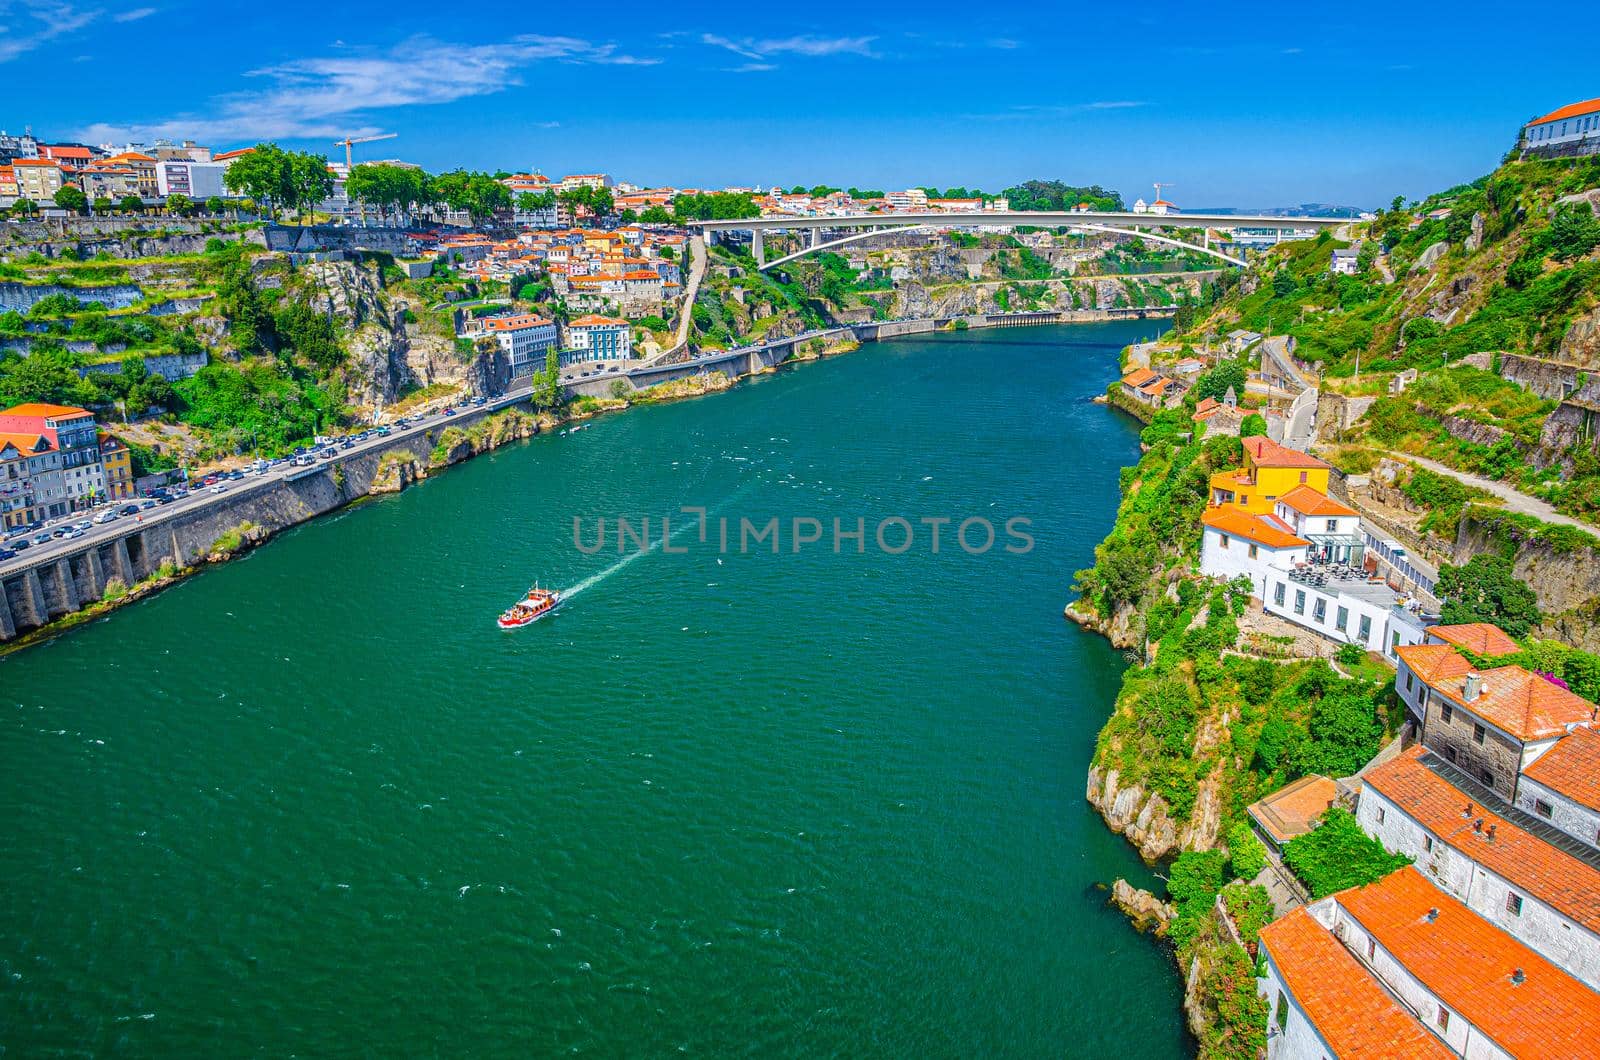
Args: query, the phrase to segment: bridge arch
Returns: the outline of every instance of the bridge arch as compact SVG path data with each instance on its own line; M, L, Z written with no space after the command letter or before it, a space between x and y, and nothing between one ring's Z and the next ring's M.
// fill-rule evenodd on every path
M909 222L897 224L887 220L881 228L874 228L825 243L815 244L758 266L760 271L765 271L778 265L793 261L813 253L824 251L869 239L886 231L905 232L927 231L943 227L970 227L974 224L993 225L995 221L991 218L980 222L969 223L939 224ZM1211 248L1137 229L1070 221L1064 224L1050 225L1078 231L1092 231L1120 235L1127 235L1201 253L1243 268L1247 263L1242 259Z

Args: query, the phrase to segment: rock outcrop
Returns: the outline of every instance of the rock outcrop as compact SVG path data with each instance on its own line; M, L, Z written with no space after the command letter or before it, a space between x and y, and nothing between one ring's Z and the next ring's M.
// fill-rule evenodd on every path
M1154 931L1161 934L1177 915L1174 907L1146 890L1136 888L1125 880L1118 878L1113 885L1110 902L1127 916L1140 932Z

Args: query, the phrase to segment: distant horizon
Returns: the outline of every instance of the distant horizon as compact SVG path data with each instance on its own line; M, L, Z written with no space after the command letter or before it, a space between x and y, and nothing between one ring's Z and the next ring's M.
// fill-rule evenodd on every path
M1185 7L1159 1L1120 21L1088 18L1078 11L1029 11L1026 24L938 2L921 8L915 25L836 4L800 16L707 4L679 12L623 0L596 26L559 25L537 35L515 25L437 29L437 10L408 0L353 0L335 12L298 0L228 13L226 24L193 0L112 0L88 8L22 0L1 5L0 73L11 85L39 85L32 99L13 92L0 127L90 143L192 139L222 151L265 140L340 157L335 138L381 131L398 134L374 152L429 168L605 173L644 186L714 187L828 184L891 189L930 185L1002 189L1034 178L1117 189L1130 204L1161 180L1171 201L1273 210L1313 202L1370 209L1399 195L1416 200L1494 170L1528 118L1600 93L1582 33L1542 38L1538 62L1509 71L1460 5L1406 13L1427 37L1425 49L1373 45L1370 29L1391 24L1394 8L1367 3L1342 10L1341 28L1327 29L1313 16L1251 1L1196 29ZM129 56L181 54L171 73L129 78ZM1117 32L1138 46L1115 47Z

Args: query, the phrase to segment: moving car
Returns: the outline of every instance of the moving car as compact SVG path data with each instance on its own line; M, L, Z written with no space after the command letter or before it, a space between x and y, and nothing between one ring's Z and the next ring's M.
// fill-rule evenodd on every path
M219 482L211 487L211 492L214 494L221 494L227 492L228 488L226 484Z
M92 520L92 524L101 524L108 523L114 520L118 517L118 513L112 509L106 509L96 514Z

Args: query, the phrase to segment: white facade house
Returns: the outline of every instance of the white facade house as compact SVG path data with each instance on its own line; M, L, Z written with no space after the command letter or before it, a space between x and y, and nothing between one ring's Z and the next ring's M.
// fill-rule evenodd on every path
M1355 275L1359 270L1359 252L1356 247L1334 249L1332 253L1330 267L1331 272L1336 275Z
M1242 576L1250 579L1255 594L1266 599L1271 579L1276 575L1284 576L1306 561L1310 542L1298 537L1280 521L1260 518L1230 504L1208 509L1202 517L1203 531L1201 554L1201 571L1208 576L1231 580Z
M548 350L557 344L557 328L554 322L534 315L525 315L482 318L476 333L492 336L509 358L512 377L528 375L543 368Z
M1600 153L1600 97L1568 105L1532 120L1524 127L1521 146L1524 151L1535 155L1568 156Z
M588 315L571 321L565 328L565 348L561 355L562 364L598 361L624 360L632 357L631 328L626 320L595 315Z
M1518 783L1514 803L1517 808L1600 851L1600 733L1592 728L1576 728L1525 769Z
M230 195L223 183L223 177L228 167L228 163L171 159L158 162L156 168L157 188L162 198L175 194L182 194L197 202L212 197L222 197Z
M1600 857L1553 843L1560 833L1520 812L1421 745L1365 773L1356 816L1363 829L1390 850L1412 856L1417 870L1436 886L1593 989L1600 986Z

